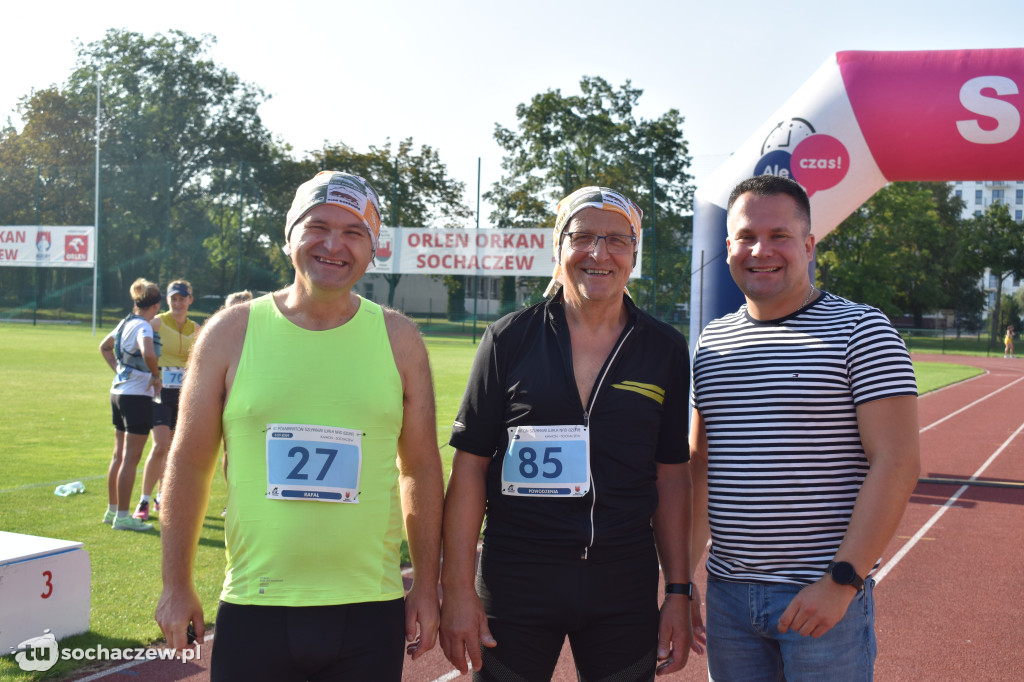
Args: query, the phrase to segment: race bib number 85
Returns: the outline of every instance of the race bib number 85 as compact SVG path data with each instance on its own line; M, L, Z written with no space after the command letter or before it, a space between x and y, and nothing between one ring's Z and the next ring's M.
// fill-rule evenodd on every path
M267 430L267 498L282 500L300 500L357 503L361 465L361 431L323 426L288 424L269 424Z
M556 497L560 496L577 497L586 495L589 490L589 430L581 425L559 425L555 426L521 426L509 428L509 446L504 456L502 467L502 493L510 496Z

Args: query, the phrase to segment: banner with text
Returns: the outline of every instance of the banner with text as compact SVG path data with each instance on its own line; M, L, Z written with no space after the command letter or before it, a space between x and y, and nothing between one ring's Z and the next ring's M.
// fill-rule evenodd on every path
M41 267L77 267L92 268L95 264L95 230L93 226L0 226L0 266Z
M554 261L552 244L553 232L551 228L471 229L381 228L374 273L441 275L520 276L551 277ZM640 278L640 265L642 253L638 253L637 261L630 278Z

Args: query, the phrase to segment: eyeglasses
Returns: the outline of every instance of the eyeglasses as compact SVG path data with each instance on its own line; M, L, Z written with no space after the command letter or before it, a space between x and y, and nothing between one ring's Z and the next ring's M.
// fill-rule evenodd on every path
M636 237L632 235L622 235L618 234L606 235L598 235L582 232L573 232L563 235L569 238L570 246L574 251L585 252L596 250L599 240L605 240L607 250L610 254L621 255L633 252L633 246L636 242Z

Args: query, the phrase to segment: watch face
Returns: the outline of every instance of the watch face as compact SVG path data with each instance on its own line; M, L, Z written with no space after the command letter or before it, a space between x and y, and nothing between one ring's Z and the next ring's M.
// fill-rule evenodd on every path
M831 569L831 576L837 583L844 584L852 584L855 579L855 571L852 565L847 562L836 562Z

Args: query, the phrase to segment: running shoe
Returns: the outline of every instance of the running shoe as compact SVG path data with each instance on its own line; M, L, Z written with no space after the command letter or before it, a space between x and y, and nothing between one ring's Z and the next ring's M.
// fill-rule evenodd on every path
M111 524L116 517L116 512L108 510L105 512L102 523L107 524Z
M140 501L135 511L132 516L137 519L144 521L148 520L149 516L149 501Z
M159 496L153 498L153 509L154 513L155 513L159 512L160 508L160 501Z
M133 517L118 517L113 520L112 529L117 530L147 531L153 529L153 524L147 523Z

